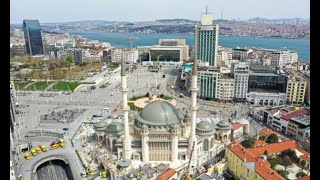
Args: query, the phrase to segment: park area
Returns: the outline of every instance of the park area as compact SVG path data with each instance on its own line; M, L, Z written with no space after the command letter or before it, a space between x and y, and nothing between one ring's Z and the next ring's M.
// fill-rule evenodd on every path
M174 106L178 105L177 104L177 101L173 98L169 96L166 96L162 94L158 96L159 95L154 95L151 97L150 98L148 93L144 96L140 96L134 97L130 99L129 100L128 104L131 110L138 111L142 111L145 106L149 103L158 100L164 100L170 103Z
M25 86L29 84L31 82L15 82L14 86L15 84L15 89L18 90L22 90Z
M51 83L52 82L40 81L39 82L35 82L35 83L31 85L26 88L28 90L37 91L41 91L47 88Z
M60 82L52 86L53 91L71 91L73 92L75 88L76 88L81 84L77 82Z

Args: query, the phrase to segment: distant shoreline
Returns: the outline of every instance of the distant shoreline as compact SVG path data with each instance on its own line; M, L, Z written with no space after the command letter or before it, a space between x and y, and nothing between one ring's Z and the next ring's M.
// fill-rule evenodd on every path
M158 39L176 39L181 38L186 40L186 44L190 45L194 45L194 39L193 35L189 34L179 33L172 33L168 34L162 33L139 33L117 32L90 31L89 31L66 31L63 33L68 33L69 35L82 37L88 40L97 40L101 42L106 42L111 43L112 47L125 48L129 48L130 46L129 37L132 33L137 39L133 41L134 47L141 46L150 46L158 44ZM241 36L228 36L220 35L219 41L219 45L230 48L243 47L253 48L272 49L277 49L286 48L292 50L297 51L299 56L299 60L306 62L310 62L310 39L302 38L299 39L295 38L287 38L267 37Z
M99 31L84 31L78 30L80 31L64 31L65 33L74 32L80 32L97 33L124 33L141 34L165 34L182 35L194 35L194 33L160 33L154 32L150 33L146 32L117 32ZM228 37L246 37L261 38L265 38L282 39L296 39L309 40L311 39L307 37L301 38L290 37L280 36L250 36L232 35L225 35L219 34L219 36Z

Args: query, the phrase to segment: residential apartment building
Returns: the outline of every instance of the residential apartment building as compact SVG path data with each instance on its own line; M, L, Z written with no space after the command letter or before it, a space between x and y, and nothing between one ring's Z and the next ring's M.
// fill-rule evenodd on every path
M285 180L285 179L271 168L269 163L265 160L262 159L258 156L251 154L249 150L243 147L243 146L236 142L233 142L226 146L225 158L227 159L229 169L233 171L237 179L260 180L272 180Z
M231 74L221 74L220 76L220 80L218 86L220 91L218 99L220 100L227 101L232 101L234 97L234 93L235 87L234 89L235 84L235 80L229 75Z
M78 49L74 51L74 62L76 65L82 62L83 57L82 56L82 50L80 49Z
M288 127L288 135L290 135L297 139L297 140L302 141L310 140L310 116L302 115L303 116L294 117L289 120Z
M219 84L220 75L219 71L220 70L213 67L199 67L198 70L198 80L199 88L198 95L200 98L209 99L216 99L218 98L220 93Z
M234 64L232 70L232 71L234 75L235 84L234 97L238 99L246 99L247 97L248 88L249 74L249 63L245 62L239 62L238 64Z
M195 45L198 45L194 48L197 48L197 52L198 57L194 57L198 60L204 61L205 62L209 62L210 67L211 66L217 66L217 55L218 49L219 29L219 24L213 25L212 21L213 19L213 14L203 13L201 16L201 25L196 25L195 30L195 41L196 41Z
M216 64L218 67L223 66L228 66L225 64L229 64L227 63L232 60L232 49L226 48L220 48L217 52L216 60L217 62Z
M280 132L284 134L287 134L288 132L288 128L289 120L292 118L297 117L303 115L309 115L309 111L306 109L301 109L294 111L287 111L284 109L282 109L282 111L274 117L272 123L272 127L276 129L279 133Z
M129 50L124 50L123 53L123 57L125 62L129 64L131 64L136 63L139 57L139 55L138 50L134 49L130 50L132 49L127 49Z
M121 61L123 57L123 50L121 49L113 48L115 49L111 49L111 62L113 63L117 63L121 62Z
M253 52L253 50L251 49L240 48L236 48L234 49L233 50L233 59L234 59L238 60L243 61L247 59L248 59L249 54Z
M286 150L294 150L299 160L299 164L301 164L301 162L303 159L306 163L305 169L309 171L310 169L310 156L308 152L307 152L301 148L299 143L298 143L294 140L284 140L276 143L268 144L267 144L257 147L248 149L249 153L257 157L261 157L265 151L267 151L269 156L278 154Z
M288 102L293 104L294 105L299 105L304 103L305 99L305 94L308 82L302 78L298 77L291 77L290 79L289 77L287 88L286 94L286 98Z
M271 55L271 61L272 65L276 66L280 66L281 67L287 64L289 64L296 63L298 60L298 53L293 51L287 50L278 50L280 51L272 52Z
M231 140L231 141L238 140L242 140L244 133L244 126L241 124L237 122L233 122L235 123L232 123Z

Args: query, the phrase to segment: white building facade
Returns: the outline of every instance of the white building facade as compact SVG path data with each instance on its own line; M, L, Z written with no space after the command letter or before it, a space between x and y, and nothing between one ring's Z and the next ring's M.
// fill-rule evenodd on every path
M234 71L235 88L234 92L235 96L234 97L239 99L243 99L247 98L248 87L249 75L249 63L243 62L239 62L238 64L234 64L233 73Z
M284 93L274 93L260 92L256 92L252 91L247 94L247 101L249 101L252 105L256 105L271 106L281 105L285 104L286 98L286 94Z
M271 53L271 64L274 65L282 67L283 66L287 64L289 64L296 63L298 60L298 53L293 51L285 50L281 50L276 52Z
M123 50L121 49L111 49L111 62L116 63L122 62L121 61L123 57Z
M222 75L221 74L220 80L218 84L220 92L219 95L218 99L221 100L227 101L231 101L234 97L235 84L235 80L233 78Z

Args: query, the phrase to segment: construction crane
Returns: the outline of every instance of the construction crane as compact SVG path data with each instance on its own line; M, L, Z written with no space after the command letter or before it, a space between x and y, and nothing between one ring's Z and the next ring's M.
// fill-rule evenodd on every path
M130 42L131 47L130 45L131 51L133 47L133 39L138 39L138 37L135 37L131 34L129 38Z
M192 157L193 152L194 150L195 142L193 142L193 143L190 156L187 168L182 178L182 180L192 180L192 178L190 174L189 175L189 170Z

